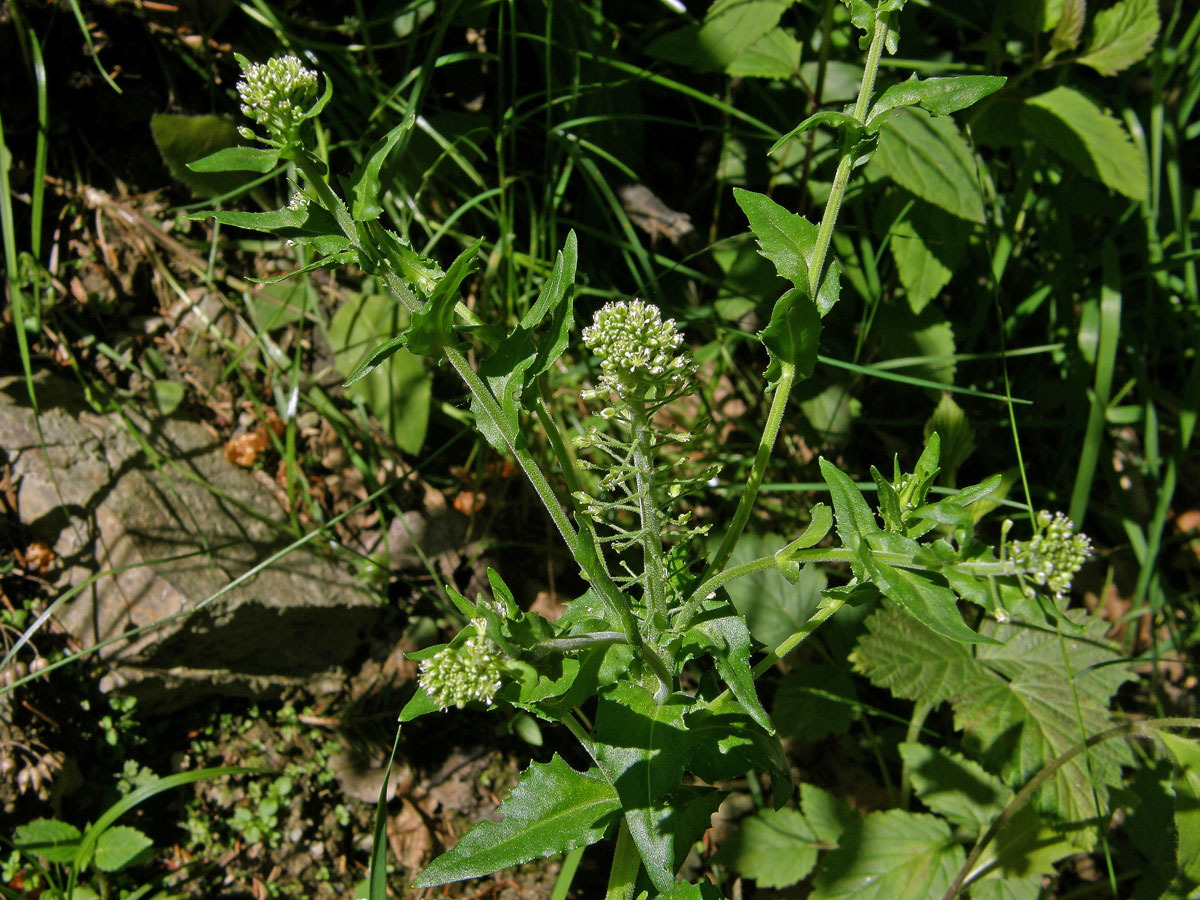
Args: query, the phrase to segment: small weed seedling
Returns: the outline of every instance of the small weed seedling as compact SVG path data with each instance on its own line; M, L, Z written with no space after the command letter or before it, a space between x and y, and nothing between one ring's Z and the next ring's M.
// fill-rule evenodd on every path
M490 445L517 461L589 586L556 623L523 610L498 573L489 570L492 596L470 600L447 588L468 623L449 644L418 651L420 689L400 714L401 722L465 704L506 704L569 729L592 763L580 772L558 757L530 766L501 807L502 822L483 821L418 876L417 889L478 876L617 836L607 897L715 898L717 885L676 883L676 874L726 793L715 785L756 773L770 775L770 806L781 811L795 794L789 764L755 680L845 605L873 608L853 658L857 672L918 705L903 753L906 797L913 792L932 813L899 809L862 816L815 788L803 785L790 884L804 877L827 848L811 897L948 898L992 880L990 896L1024 896L1056 860L1090 846L1109 809L1108 794L1133 756L1117 736L1146 732L1164 721L1112 727L1109 699L1128 676L1103 638L1105 624L1067 606L1067 592L1091 545L1062 515L1038 513L1029 538L985 544L975 537L976 506L1001 486L998 476L932 501L930 493L939 469L939 438L933 434L911 472L870 470L878 492L874 509L848 476L826 459L819 463L833 506L816 505L806 531L766 557L729 565L754 508L794 384L813 373L823 318L840 298L840 268L827 255L850 174L870 158L890 112L914 106L938 117L962 110L1005 85L999 76L911 79L874 94L881 56L896 49L895 19L904 0L848 0L867 57L857 101L843 112L821 112L798 125L781 143L813 127L835 127L842 147L824 214L816 225L752 191L735 194L764 255L793 286L774 302L759 338L767 352L770 407L766 427L735 513L711 554L686 509L687 493L716 474L681 470L681 449L696 436L667 429L663 409L696 391L695 368L676 323L642 300L608 303L582 331L582 344L600 361L600 382L585 396L604 425L565 435L546 405L548 373L572 341L577 239L570 234L536 302L511 331L481 321L457 299L483 241L471 243L445 271L380 224L380 170L413 119L403 122L376 144L350 178L336 183L308 142L308 124L330 100L331 86L294 56L253 64L241 57L243 110L260 130L241 129L262 146L229 148L192 165L197 171L270 170L292 165L297 188L288 206L269 213L208 212L222 224L264 231L312 248L318 259L299 271L354 263L383 282L411 317L407 328L371 353L351 382L402 349L451 365L469 390L476 426ZM738 578L771 569L794 581L814 563L849 569L848 583L824 590L814 615L752 668L752 635L724 589ZM923 716L944 700L985 764L921 743ZM545 471L526 442L531 428L543 432L558 470ZM383 866L377 850L371 896L383 896ZM694 692L680 689L688 666L702 675ZM1178 760L1196 753L1171 737Z

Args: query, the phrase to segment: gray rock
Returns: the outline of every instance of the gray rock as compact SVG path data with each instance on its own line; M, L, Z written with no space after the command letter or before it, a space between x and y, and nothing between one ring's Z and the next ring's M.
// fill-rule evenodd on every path
M0 379L0 463L7 456L17 488L18 510L28 536L52 546L61 561L56 587L77 592L56 611L56 619L86 648L115 639L96 653L113 667L105 685L121 686L147 704L178 704L216 693L259 696L287 685L336 677L363 645L364 635L381 621L385 611L379 597L354 581L334 559L319 552L320 536L274 561L249 578L238 580L293 542L283 527L285 515L269 491L249 473L226 461L222 443L198 422L162 417L128 402L120 414L98 415L87 406L77 385L43 372L35 382L40 411L41 436L21 378Z

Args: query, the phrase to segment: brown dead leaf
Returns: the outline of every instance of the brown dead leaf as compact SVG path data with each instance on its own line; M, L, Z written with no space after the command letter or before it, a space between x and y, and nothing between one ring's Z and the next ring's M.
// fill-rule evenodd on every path
M401 865L412 871L420 870L431 854L433 843L433 837L420 812L408 799L403 798L401 811L387 819L387 833L390 848Z
M470 516L480 511L486 503L487 498L487 494L468 491L460 491L455 496L453 502L454 509L463 515Z
M227 441L225 445L225 457L230 463L245 468L252 467L257 461L259 455L265 451L268 445L267 439L264 433L258 429L254 431L237 435Z
M19 563L26 571L44 574L54 564L56 556L53 550L45 543L34 541L27 546L24 551L17 554Z

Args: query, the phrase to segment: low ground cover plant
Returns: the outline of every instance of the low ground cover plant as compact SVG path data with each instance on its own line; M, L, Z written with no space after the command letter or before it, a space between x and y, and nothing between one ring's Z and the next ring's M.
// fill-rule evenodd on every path
M590 765L578 770L559 757L531 765L501 807L502 822L482 822L418 876L414 888L435 887L616 837L606 897L714 897L722 892L711 880L683 883L675 878L735 779L768 777L771 791L724 858L763 885L793 885L815 870L810 897L1037 897L1056 861L1103 843L1135 746L1172 764L1179 868L1165 895L1182 896L1193 888L1188 806L1197 748L1171 731L1191 720L1116 721L1109 708L1114 694L1132 676L1098 618L1067 603L1073 578L1093 550L1064 514L1042 510L980 536L1002 477L934 496L943 443L935 430L910 471L871 469L876 504L829 459L819 464L833 507L814 506L806 529L757 557L730 564L753 511L794 385L813 375L823 320L841 296L841 268L830 252L847 185L896 121L930 126L1003 88L1005 78L979 75L909 79L875 91L880 60L897 49L896 16L903 2L846 4L866 57L854 104L810 116L777 143L775 150L816 127L836 130L838 162L822 217L815 225L760 193L735 191L759 250L791 286L774 301L758 338L766 353L770 412L735 514L715 542L689 514L688 498L720 474L685 453L705 424L680 429L671 408L697 392L697 368L678 324L641 298L606 303L578 330L573 297L579 242L570 234L537 298L514 326L479 320L458 295L477 263L482 239L472 243L444 270L382 224L379 173L413 121L404 121L379 141L348 180L333 177L307 140L307 124L331 102L331 84L295 55L243 65L242 109L256 124L241 133L261 146L229 148L191 165L196 172L269 171L286 161L297 173L292 201L273 213L211 212L220 224L270 232L316 251L307 269L355 263L383 281L409 317L409 326L368 354L350 384L401 350L448 364L466 385L480 435L522 469L588 586L557 622L524 610L497 571L488 570L492 594L471 600L447 588L466 623L452 642L418 651L420 688L400 714L401 723L466 704L508 705L564 727L576 738ZM779 736L782 697L769 715L755 680L845 607L866 617L850 658L859 675L916 705L897 753L902 763L899 805L864 815L816 785L796 785ZM823 589L803 624L773 647L759 648L728 592L742 578L771 570L797 583L819 565L840 567L845 583ZM547 404L548 380L576 336L598 363L598 378L583 395L595 422L571 433ZM957 748L929 741L925 719L948 703L962 740ZM546 441L551 468L530 449L534 430ZM371 890L383 896L378 856Z

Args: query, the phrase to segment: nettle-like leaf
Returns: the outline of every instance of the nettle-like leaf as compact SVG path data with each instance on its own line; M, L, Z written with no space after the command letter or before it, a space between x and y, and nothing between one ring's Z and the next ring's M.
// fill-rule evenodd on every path
M726 591L739 614L745 617L751 636L765 646L775 647L806 623L818 608L827 578L817 566L807 565L792 573L775 569L766 569L735 580L726 585ZM731 567L770 555L783 540L777 535L742 534L729 561Z
M1094 69L1101 75L1109 76L1128 68L1148 54L1158 36L1161 25L1157 0L1121 0L1112 6L1097 13L1093 21L1092 36L1087 48L1077 61Z
M1016 812L989 844L976 864L976 871L985 873L972 884L972 897L986 884L979 895L998 897L1026 895L1030 885L1040 888L1043 877L1054 873L1056 863L1079 852L1081 843L1089 844L1095 828L1085 823L1077 826L1074 833L1044 818L1029 804Z
M131 826L114 826L105 830L97 840L94 853L94 861L97 868L105 872L116 872L130 864L153 845L153 841L141 831Z
M74 861L82 835L78 828L70 824L54 819L40 818L18 826L13 833L13 843L16 848L26 854L42 858L48 862L66 864Z
M674 846L671 796L679 784L692 749L683 717L696 701L686 695L674 694L663 704L657 704L651 691L626 679L616 683L599 693L594 734L595 759L606 780L616 788L630 833L638 849L650 880L659 891L666 892L674 882Z
M730 66L760 39L775 27L789 3L784 0L715 0L709 8L702 23L686 25L657 38L647 48L647 52L654 57L686 65L699 72L716 71Z
M724 705L716 714L701 706L684 717L692 750L687 769L709 783L741 777L751 769L768 773L772 780L772 806L781 809L794 792L789 762L778 737L768 732L736 705Z
M916 620L894 609L880 609L865 620L866 634L861 637L850 657L854 670L878 686L887 688L894 696L914 701L921 700L934 705L958 696L978 669L970 646L935 634Z
M1172 886L1179 896L1194 896L1194 892L1200 884L1200 742L1161 730L1155 734L1168 750L1179 769L1172 780L1175 830L1177 838L1176 857L1178 873Z
M893 810L869 814L861 823L847 828L840 836L837 849L828 854L816 879L810 900L926 900L943 895L964 860L963 849L954 839L947 824L935 816Z
M1146 154L1134 144L1122 123L1078 91L1061 85L1048 92L1027 99L1020 109L1019 121L1027 134L1071 165L1082 175L1097 180L1132 200L1143 201L1147 197L1149 188Z
M1061 0L1061 9L1057 22L1053 24L1054 30L1050 40L1051 50L1060 53L1072 50L1077 46L1086 18L1086 0Z
M889 213L884 220L887 224L890 250L910 308L918 316L949 282L964 260L970 232L962 227L960 220L933 205L912 197L903 191L895 191L886 206Z
M984 214L974 155L951 118L933 116L919 108L909 107L894 110L881 117L879 143L870 165L909 192L958 218L974 223L983 223Z
M882 122L882 116L895 109L917 106L936 116L943 116L969 107L1002 88L1008 79L1001 76L960 76L920 79L914 74L909 80L890 87L883 92L873 104L866 124L869 129L877 131Z
M818 741L830 735L845 732L854 720L857 700L854 682L844 670L825 665L810 664L788 672L780 682L774 695L773 718L781 734L801 740Z
M413 887L419 889L489 874L538 858L550 856L601 840L620 816L620 802L613 786L594 769L586 773L575 771L555 753L548 764L532 763L498 810L504 820L480 822L451 849L433 861L415 881Z
M966 828L979 835L996 819L1013 796L1012 790L999 779L974 761L942 748L936 748L917 743L905 742L898 747L916 795L926 807L958 826Z
M782 888L795 884L808 875L815 865L818 851L823 845L801 812L786 807L780 810L762 809L740 822L738 828L722 845L713 861L733 868L744 877L755 879L758 888Z
M734 77L751 77L775 79L788 79L794 77L799 69L803 46L789 31L776 26L756 40L725 67L726 73Z

